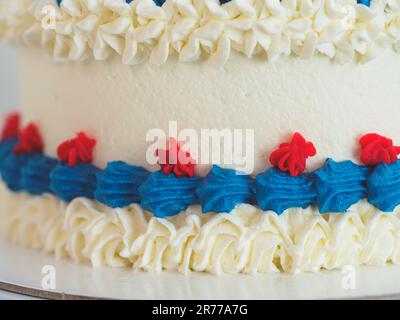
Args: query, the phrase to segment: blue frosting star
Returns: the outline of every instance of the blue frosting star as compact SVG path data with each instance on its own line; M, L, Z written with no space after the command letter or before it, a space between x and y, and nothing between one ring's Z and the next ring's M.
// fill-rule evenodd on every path
M317 194L317 204L321 213L330 212L344 212L352 205L356 203L361 199L366 198L367 192L367 178L369 171L367 167L358 165L350 161L337 162L328 158L324 166L313 173L315 179Z
M167 0L153 0L156 4L156 5L160 6L164 5L162 4ZM62 2L62 0L56 0L57 5L60 6ZM126 1L129 5L133 0L126 0ZM227 0L229 1L231 0ZM225 2L227 2L226 0Z
M287 209L297 207L306 208L314 202L316 197L314 182L311 175L306 173L299 176L292 176L273 167L256 176L257 196L257 202L261 209L266 210L271 210L279 214L283 213Z
M107 164L106 169L97 173L97 188L95 194L95 199L113 208L127 207L131 204L140 202L139 187L147 178L150 172L141 167L129 165L121 161L115 161Z
M370 6L371 0L357 0L357 3L362 4L368 6Z
M44 193L51 193L50 184L50 175L51 171L55 168L58 162L57 160L46 156L42 154L34 154L28 161L21 171L21 187L26 191L31 194L36 195L40 195Z
M173 174L165 175L161 170L150 174L148 178L139 188L141 202L141 206L146 210L150 211L157 217L173 216L187 209L189 205L198 203L195 193L195 191L200 181L200 177L194 177L190 178L186 177L182 178L176 178Z
M196 193L201 202L203 212L224 212L229 213L236 205L244 203L255 203L255 187L254 180L248 175L243 174L231 169L225 169L218 166L214 165L209 173L196 190Z
M80 163L73 167L69 167L66 163L60 162L52 171L50 174L50 189L64 201L68 202L78 197L83 197L93 199L96 188L96 174L101 170L90 164L84 163Z
M382 211L389 212L393 211L396 206L400 204L400 160L395 162L388 165L388 164L383 163L375 167L368 180L368 201L377 207Z

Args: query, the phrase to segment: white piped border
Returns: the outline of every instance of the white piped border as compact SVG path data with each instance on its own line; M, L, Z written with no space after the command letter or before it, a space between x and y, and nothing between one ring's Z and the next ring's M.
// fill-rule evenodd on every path
M307 60L317 54L322 54L341 64L353 61L364 63L374 58L384 50L400 48L400 0L373 0L370 8L353 0L237 0L220 5L218 0L167 0L160 8L151 0L136 0L128 4L123 0L63 0L61 9L54 5L54 0L0 0L0 38L30 46L40 46L57 61L75 61L90 58L104 60L115 54L121 56L123 64L136 64L148 59L153 64L164 64L170 55L177 54L180 61L195 61L206 55L210 61L219 64L224 64L228 59L232 50L238 51L250 58L261 53L270 61L282 55L294 55ZM44 30L43 23L47 26L53 26ZM54 13L54 21L48 18Z

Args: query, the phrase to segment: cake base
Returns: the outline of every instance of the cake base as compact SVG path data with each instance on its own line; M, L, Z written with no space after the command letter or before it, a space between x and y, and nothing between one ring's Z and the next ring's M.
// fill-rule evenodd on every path
M400 298L400 266L376 267L361 267L355 269L355 289L345 289L342 285L346 274L340 271L325 271L318 273L304 273L295 275L285 274L260 274L255 276L241 275L225 275L218 277L202 273L192 273L186 276L175 272L165 272L156 276L151 273L135 272L131 269L121 268L100 268L94 269L89 265L78 265L68 260L61 261L37 251L21 247L0 239L0 289L15 291L44 298L55 298L64 299L87 298L142 299L296 299L364 298ZM54 266L56 273L56 290L44 290L41 285L44 274L41 273L43 266Z
M300 272L341 269L353 266L365 265L370 266L400 265L400 205L391 213L384 213L363 200L352 206L345 214L320 214L314 207L290 209L279 215L271 211L262 211L253 206L241 204L229 213L213 214L202 214L194 206L176 216L168 218L156 218L136 204L124 209L112 209L90 199L78 198L66 203L49 194L33 196L23 192L15 193L2 186L0 190L0 227L2 236L14 243L53 254L60 259L70 258L78 263L90 263L94 267L128 267L138 271L157 273L164 271L178 271L186 275L192 272L206 272L217 275L242 273L249 274L276 272L296 273Z

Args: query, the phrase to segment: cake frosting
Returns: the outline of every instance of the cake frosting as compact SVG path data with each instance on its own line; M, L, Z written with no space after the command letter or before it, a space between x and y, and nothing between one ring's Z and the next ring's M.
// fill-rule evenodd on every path
M297 1L289 0L237 0L225 2L221 5L218 0L170 0L157 2L150 0L127 1L123 0L63 0L58 8L53 0L13 0L14 4L3 10L3 36L7 39L41 46L57 60L80 60L91 56L98 60L105 60L115 53L122 57L123 64L137 64L148 58L152 64L164 64L172 53L176 53L181 61L196 61L203 55L208 55L213 62L223 64L228 60L233 50L243 53L250 58L264 52L270 61L282 55L296 54L301 58L307 59L317 53L328 57L339 63L345 63L356 59L364 63L374 58L387 48L398 49L400 37L400 6L397 0L374 1L368 6L355 0L301 0Z
M400 75L400 2L396 0L359 1L355 0L235 0L222 3L212 0L127 1L123 0L19 0L11 2L0 0L0 37L19 46L22 112L7 118L0 140L0 171L3 182L0 194L0 225L4 235L12 241L79 262L89 262L94 266L129 267L146 271L172 270L182 272L240 273L313 271L336 269L349 265L383 265L400 263L400 159L400 134L397 128ZM190 132L206 138L219 138L210 148L211 156L205 162L195 147L182 153L194 162L174 161L171 149L162 150L153 144L155 130L181 151L180 134ZM225 136L226 130L246 132L246 136L233 141L235 162L226 161L233 142ZM157 157L155 162L149 161L149 154Z
M256 173L264 171L269 165L266 160L273 148L295 130L312 139L318 151L316 156L310 159L308 166L312 170L321 166L328 157L337 160L350 160L359 164L358 147L354 142L362 133L376 132L389 136L396 141L400 141L400 133L397 129L398 99L398 88L400 81L400 59L397 53L390 52L362 66L352 63L341 66L321 57L305 60L286 57L272 63L246 58L234 53L222 69L203 62L183 63L173 59L163 66L159 67L145 63L132 67L123 66L118 59L102 62L93 61L70 63L53 63L39 52L32 49L20 49L21 104L25 123L33 121L39 124L43 134L46 154L55 157L58 144L70 137L83 128L98 140L93 163L103 169L108 162L118 160L141 166L153 171L158 169L158 164L149 164L146 158L148 149L154 142L145 140L150 129L157 128L168 134L171 120L176 121L178 132L187 128L193 128L200 137L202 129L218 129L221 135L225 128L254 130L253 146L249 143L243 150L244 155L254 155L254 168L248 168L244 165L224 163L222 155L214 164ZM209 172L212 164L198 162L197 173L204 176ZM252 136L245 132L243 141ZM78 94L83 89L85 94Z
M326 158L333 157L337 160L351 160L358 163L357 150L350 140L365 132L380 132L400 141L400 135L396 129L397 95L400 61L393 45L389 45L371 62L360 65L359 59L350 59L347 65L334 64L320 54L306 60L284 55L277 61L267 61L258 55L248 59L234 50L222 68L205 62L182 63L178 55L171 54L167 64L161 67L145 63L131 67L123 65L115 53L110 54L107 62L90 61L69 63L52 63L39 50L24 48L20 50L21 105L24 110L24 121L37 121L41 126L47 155L56 156L57 144L84 128L98 139L94 161L95 166L104 167L109 161L120 160L140 165L150 170L156 170L159 166L146 162L147 150L151 142L146 141L147 132L155 127L167 133L171 120L175 121L179 131L190 127L200 134L201 129L206 128L222 130L226 128L254 129L254 146L247 144L248 153L254 153L254 165L239 167L249 173L263 171L266 165L265 160L272 148L288 134L288 128L293 128L312 138L318 150L317 156L310 160L309 168L314 169L322 165ZM128 4L122 0L89 2L94 6L84 10L90 3L76 0L61 2L59 17L72 24L82 15L103 10L105 6L117 12L112 17L123 13L122 7L130 12L143 2L139 0ZM396 23L396 1L373 1L370 7L351 1L316 1L315 8L324 12L337 7L358 10L376 11L381 7L379 25L394 28ZM42 1L25 1L26 15L35 11L30 7L43 6ZM203 164L198 161L197 172L201 175L206 175L211 166L209 161ZM289 6L290 1L266 1L267 5ZM161 8L151 1L147 4L155 9L151 12L157 12L170 4L167 0ZM234 168L239 165L225 163L223 159L212 163ZM304 10L311 2L299 1L302 5L292 6ZM242 2L232 1L221 6L237 6ZM23 35L24 27L13 28L9 26L7 30L19 30ZM22 10L15 4L15 12L21 14ZM76 94L85 87L85 95ZM57 124L62 117L63 127ZM85 117L80 113L85 106ZM30 19L23 17L17 21ZM352 22L353 28L359 24ZM41 81L33 81L39 76ZM37 92L47 92L38 96ZM56 52L69 52L63 49ZM119 108L117 114L113 108ZM47 30L54 33L58 30ZM60 43L71 43L67 40Z
M196 205L169 220L155 217L135 205L122 209L111 209L95 201L83 198L77 198L67 205L51 195L36 196L10 193L3 185L1 193L1 224L3 231L11 241L51 253L61 258L69 257L78 262L90 262L93 266L130 267L135 269L156 272L167 270L183 272L198 271L216 274L229 273L245 273L318 271L322 269L336 269L349 265L363 265L382 266L388 263L400 264L400 214L398 208L390 214L381 212L365 201L361 201L351 207L346 213L321 215L314 207L290 209L280 216L271 211L263 211L251 205L240 205L228 214L202 214Z

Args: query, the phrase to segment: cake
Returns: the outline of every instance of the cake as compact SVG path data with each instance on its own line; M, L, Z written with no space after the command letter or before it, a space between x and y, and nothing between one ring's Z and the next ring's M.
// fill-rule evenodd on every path
M398 159L400 139L400 0L231 0L132 0L2 0L0 4L0 38L18 47L20 75L21 110L5 117L0 146L1 197L0 224L3 236L14 242L81 263L90 263L94 266L127 267L147 271L207 272L216 274L315 271L362 265L382 266L400 263L400 165Z

